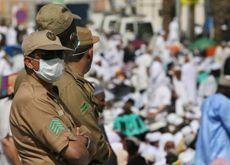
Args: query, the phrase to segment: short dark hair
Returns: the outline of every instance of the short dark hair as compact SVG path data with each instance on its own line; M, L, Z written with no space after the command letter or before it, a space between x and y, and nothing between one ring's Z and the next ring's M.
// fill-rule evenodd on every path
M133 106L135 103L136 102L132 99L130 98L125 102L128 103L129 103Z
M230 88L226 86L221 85L219 84L217 89L217 93L221 93L222 94L229 98L230 98Z
M230 75L230 55L225 61L223 69L224 75Z
M218 87L217 92L220 93L221 93L227 97L230 98L230 87L228 86L223 85L219 84ZM225 76L230 76L230 57L227 57L224 63L223 69L223 73L221 73Z
M133 141L128 139L125 139L125 144L127 151L131 157L132 156L135 155L138 151L139 146Z
M166 163L169 164L175 163L178 159L178 157L175 153L169 152L166 156Z

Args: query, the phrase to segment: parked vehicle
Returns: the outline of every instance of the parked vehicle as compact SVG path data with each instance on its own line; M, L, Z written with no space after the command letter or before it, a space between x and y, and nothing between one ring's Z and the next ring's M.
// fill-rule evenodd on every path
M135 36L146 41L148 41L152 38L154 31L153 26L151 21L142 16L122 16L121 14L101 13L92 13L92 15L91 19L94 23L95 26L100 30L107 33L113 32L115 33L119 33L122 35L123 35L128 32L132 32Z

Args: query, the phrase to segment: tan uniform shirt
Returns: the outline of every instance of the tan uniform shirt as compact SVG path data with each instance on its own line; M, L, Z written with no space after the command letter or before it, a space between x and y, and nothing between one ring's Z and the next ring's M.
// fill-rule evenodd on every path
M75 121L79 122L90 130L91 136L93 141L95 142L97 149L96 155L92 159L101 162L103 162L108 159L110 153L110 149L100 128L98 124L98 113L96 109L97 107L93 93L94 89L90 82L86 80L75 71L71 70L68 66L67 68L66 66L64 74L62 76L55 84L58 87L60 96L61 98L68 108L72 116Z
M72 120L71 116L64 112L63 108L58 101L55 96L48 92L44 86L38 82L39 81L29 75L26 75L24 79L23 79L13 100L10 117L10 123L13 136L14 140L23 164L29 164L33 165L42 164L44 165L49 164L49 165L56 164L65 164L62 160L58 158L61 152L68 144L70 140L75 140L75 137L72 133L75 127L74 121Z
M15 81L14 88L14 93L16 93L21 83L26 76L27 74L25 70L26 69L23 69L19 71L17 77Z

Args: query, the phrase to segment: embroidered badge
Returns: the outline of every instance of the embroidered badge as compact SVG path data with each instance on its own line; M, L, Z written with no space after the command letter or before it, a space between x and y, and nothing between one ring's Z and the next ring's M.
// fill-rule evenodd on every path
M53 118L50 123L49 125L49 129L56 135L57 135L64 130L65 130L65 128L61 121L59 120L61 119Z
M90 106L91 105L87 102L84 102L81 106L80 108L82 112L84 112L88 110Z
M56 39L56 38L55 34L51 32L47 32L46 34L47 38L51 40L51 41L55 41Z

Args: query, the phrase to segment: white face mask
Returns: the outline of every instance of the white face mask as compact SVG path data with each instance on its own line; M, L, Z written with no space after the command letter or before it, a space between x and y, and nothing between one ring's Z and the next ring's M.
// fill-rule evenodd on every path
M58 80L63 73L64 69L64 60L58 59L60 58L54 58L56 59L46 60L40 59L39 64L39 70L34 72L38 75L38 77L44 80L45 82L52 83Z

